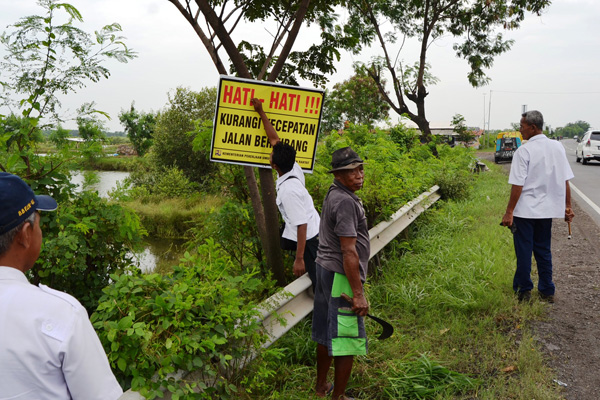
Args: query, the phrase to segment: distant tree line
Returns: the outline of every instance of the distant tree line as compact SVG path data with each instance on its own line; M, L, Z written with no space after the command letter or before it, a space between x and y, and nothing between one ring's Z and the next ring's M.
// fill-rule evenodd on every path
M567 138L580 137L588 130L590 129L590 124L584 121L580 120L572 123L569 123L563 127L557 128L552 134L552 136L558 136Z

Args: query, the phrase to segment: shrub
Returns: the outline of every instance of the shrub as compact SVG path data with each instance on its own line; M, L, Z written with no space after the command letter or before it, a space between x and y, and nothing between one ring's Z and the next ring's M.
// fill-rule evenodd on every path
M35 267L30 272L33 284L43 283L55 289L69 293L78 299L90 313L96 308L98 300L102 294L102 289L109 284L110 274L127 272L138 269L134 266L132 250L140 249L144 232L136 215L116 204L110 204L96 193L86 191L75 197L69 202L61 202L55 213L42 213L42 220L44 236L43 249Z
M468 198L473 180L473 175L471 172L472 166L475 161L472 149L461 147L450 148L449 146L439 146L439 156L440 164L435 174L435 182L439 185L441 197L445 199L462 200Z
M264 368L260 358L251 364L247 364L253 356L279 357L279 351L260 349L266 339L255 303L249 301L264 290L264 284L251 273L238 275L228 255L212 242L208 241L194 252L186 254L170 275L148 274L131 274L113 275L114 284L106 288L97 310L92 319L121 385L138 391L147 398L162 397L166 391L180 399L233 399L243 392L251 392L262 386L265 379L274 372ZM186 373L194 371L193 378Z
M389 218L392 214L409 201L436 184L443 188L442 192L448 198L463 198L468 195L471 180L470 167L474 159L470 149L439 146L438 157L434 157L430 147L416 143L413 130L399 125L389 132L379 129L368 129L365 125L350 125L342 135L333 133L326 137L317 149L318 164L312 177L307 177L307 186L314 199L316 205L320 206L334 177L326 171L330 169L331 154L336 150L350 145L365 162L365 180L363 188L357 194L362 200L370 227Z
M251 205L228 201L220 208L212 212L210 216L190 229L193 238L190 242L190 246L196 246L208 239L213 238L227 253L231 258L239 267L240 273L244 273L260 265L263 259L263 253L256 226Z
M182 171L176 167L162 168L151 167L146 169L134 172L120 184L111 193L111 197L120 201L139 200L143 203L153 202L156 203L166 199L179 198L187 198L197 191L198 184L189 180Z

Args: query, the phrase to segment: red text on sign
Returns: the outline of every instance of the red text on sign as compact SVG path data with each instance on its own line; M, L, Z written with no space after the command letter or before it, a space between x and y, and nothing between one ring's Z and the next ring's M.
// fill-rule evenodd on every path
M270 104L270 108L273 109L289 111L298 111L301 94L292 94L277 92L271 92Z
M247 88L237 87L225 85L223 91L223 102L226 103L242 105L250 105L250 99L254 97L255 90L251 88Z

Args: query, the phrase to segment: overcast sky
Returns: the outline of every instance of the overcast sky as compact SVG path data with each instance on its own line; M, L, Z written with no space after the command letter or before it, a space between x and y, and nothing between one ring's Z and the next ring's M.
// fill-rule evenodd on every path
M486 128L503 129L519 121L522 106L526 104L529 110L538 109L544 114L546 122L554 128L579 120L587 121L595 128L600 128L600 75L597 71L600 64L600 36L596 27L600 13L600 0L556 0L541 17L528 15L519 30L506 32L505 36L516 40L512 50L498 57L488 74L492 81L485 87L474 89L467 82L468 67L465 61L457 58L452 49L453 39L448 37L433 43L428 54L431 71L441 82L431 88L426 103L427 117L433 126L448 126L454 114L462 114L469 126L483 126L485 113ZM138 53L138 57L125 65L110 61L107 65L111 72L111 78L92 84L63 100L63 105L72 111L84 102L95 101L98 108L109 113L112 119L105 124L108 130L123 130L117 118L120 110L128 109L133 100L138 111L158 111L166 105L168 92L179 86L197 90L218 85L219 76L205 49L191 27L171 3L165 0L66 0L79 10L84 17L83 30L90 32L110 23L121 23L127 44ZM35 0L0 0L0 32L23 16L43 13ZM365 52L359 56L345 54L328 86L346 79L352 74L352 61L368 61L372 52ZM406 53L399 58L411 62L416 59L415 46L405 46ZM244 35L267 35L262 27L253 27L245 30ZM310 35L301 30L300 45L310 43ZM75 126L72 122L64 126L71 129Z

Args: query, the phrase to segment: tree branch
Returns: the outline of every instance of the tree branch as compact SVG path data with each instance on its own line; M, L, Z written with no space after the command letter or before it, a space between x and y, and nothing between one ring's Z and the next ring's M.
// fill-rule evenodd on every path
M281 72L296 39L302 25L310 3L310 0L302 0L295 14L293 27L289 33L285 43L276 63L271 71L267 80L270 81L274 81Z
M251 79L252 77L241 55L222 22L218 17L207 0L196 0L196 2L209 25L210 25L216 34L238 73L242 77Z
M175 6L190 24L206 48L217 69L220 74L227 74L227 71L220 58L212 40L208 38L198 23L197 19L201 11L199 8L195 16L193 16L190 5L190 1L186 1L187 9L177 0L167 0Z

